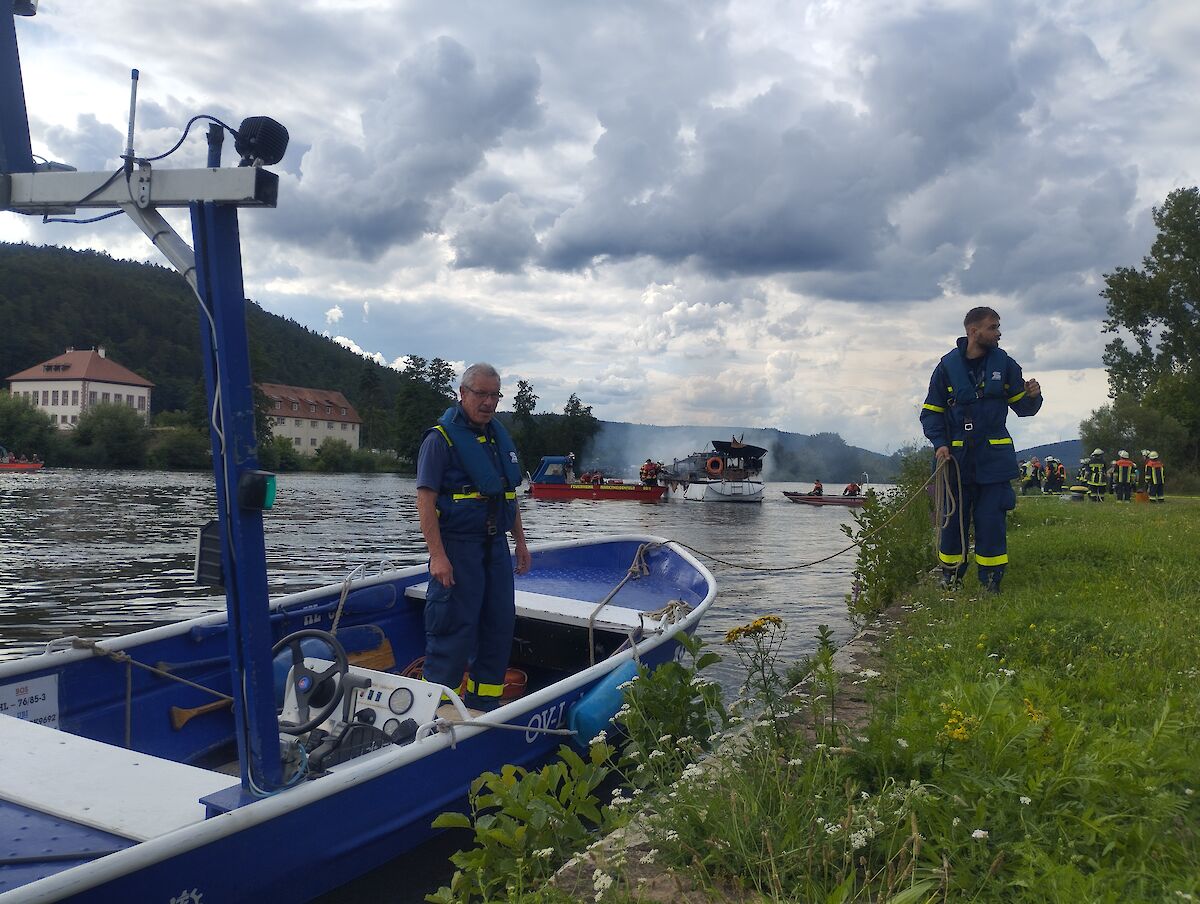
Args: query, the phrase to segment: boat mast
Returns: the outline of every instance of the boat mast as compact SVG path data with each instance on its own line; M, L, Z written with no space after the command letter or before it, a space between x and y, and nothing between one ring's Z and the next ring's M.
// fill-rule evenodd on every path
M252 378L249 361L237 207L275 207L279 179L254 161L235 168L221 168L221 129L209 133L209 169L159 170L127 153L124 173L80 173L63 165L33 161L13 15L34 15L36 0L0 0L13 3L13 11L0 13L0 208L31 215L74 213L76 208L118 208L134 221L193 287L201 305L200 319L227 608L234 714L243 788L260 794L283 786L270 654L271 644L263 530L261 484L268 477L257 469ZM194 252L157 210L163 206L191 209Z

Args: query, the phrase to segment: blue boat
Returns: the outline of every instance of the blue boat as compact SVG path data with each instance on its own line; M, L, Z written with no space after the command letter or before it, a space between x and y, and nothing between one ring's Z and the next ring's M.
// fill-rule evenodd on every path
M517 578L518 617L504 704L486 715L466 710L456 689L423 681L425 565L357 574L330 586L269 600L262 519L274 502L274 476L258 469L238 230L238 209L275 207L279 179L267 169L286 149L287 131L266 117L249 117L235 131L219 123L210 128L207 169L167 170L133 152L137 75L134 71L125 166L114 173L80 173L62 164L35 161L31 150L13 17L0 14L0 204L20 214L63 216L78 210L114 208L132 220L190 283L198 299L212 438L217 519L201 533L197 577L225 587L227 611L104 641L66 637L43 652L0 665L0 901L160 902L167 904L311 899L372 869L430 836L433 816L461 804L474 777L507 764L532 766L552 756L560 743L603 723L616 698L613 690L637 661L653 668L678 654L681 635L695 630L717 592L711 574L682 547L658 537L634 535L545 544L532 548L532 570ZM190 247L158 211L163 207L188 208L193 223ZM221 167L222 139L233 131L241 165ZM16 0L14 14L34 15L36 0Z

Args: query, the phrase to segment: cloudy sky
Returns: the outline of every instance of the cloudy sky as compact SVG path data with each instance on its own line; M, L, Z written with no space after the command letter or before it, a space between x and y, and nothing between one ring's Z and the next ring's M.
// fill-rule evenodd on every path
M1173 189L1200 183L1200 118L1193 113L1200 80L1200 3L1068 0L1054 3L995 0L677 0L403 3L392 0L303 0L289 4L214 0L75 4L44 0L37 18L17 20L35 153L85 169L115 168L124 143L129 68L141 69L136 151L149 156L170 148L191 115L208 112L236 126L245 115L270 114L291 131L277 210L242 213L247 294L265 306L390 364L410 353L456 361L492 360L510 388L527 378L549 411L575 392L604 419L663 424L725 424L839 432L852 444L888 452L920 436L917 415L931 369L959 333L966 309L988 303L1002 314L1003 345L1045 389L1041 415L1012 424L1019 446L1076 437L1080 420L1105 401L1102 275L1120 265L1138 265L1154 237L1150 209ZM0 238L106 249L115 256L153 259L141 236L123 217L93 226L46 225L8 214L0 218ZM199 128L171 161L202 166L205 150Z

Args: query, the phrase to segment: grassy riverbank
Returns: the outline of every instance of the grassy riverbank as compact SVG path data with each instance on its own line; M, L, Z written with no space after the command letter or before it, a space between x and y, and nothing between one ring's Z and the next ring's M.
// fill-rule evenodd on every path
M932 533L923 500L892 518L920 480L915 471L910 483L863 520L861 531L889 522L862 555L855 607L887 608L878 667L847 678L836 674L827 645L806 666L805 694L786 697L772 657L782 626L763 618L714 648L750 664L748 719L727 739L722 755L693 765L699 747L696 714L714 709L686 690L671 703L692 713L686 729L667 726L646 744L646 725L636 725L621 768L630 786L603 815L608 825L637 810L638 830L601 849L568 893L537 880L556 869L557 848L525 852L525 881L509 886L510 900L683 901L1015 901L1200 901L1200 572L1194 551L1200 544L1200 500L1173 498L1162 506L1071 503L1052 497L1022 497L1010 520L1010 565L1002 596L981 595L973 578L955 594L935 587L929 574ZM853 722L840 719L848 681L868 689L868 710ZM627 720L665 692L644 687Z
M1067 503L1053 497L1021 498L1010 527L1011 565L1002 596L981 596L972 586L951 595L928 584L914 588L882 649L880 674L864 673L873 707L868 724L846 733L830 723L837 706L835 684L818 662L800 718L782 735L761 722L750 734L740 757L674 789L652 824L654 859L729 897L752 891L772 900L1154 901L1200 899L1200 733L1200 572L1193 552L1199 545L1200 502L1175 498L1163 506Z

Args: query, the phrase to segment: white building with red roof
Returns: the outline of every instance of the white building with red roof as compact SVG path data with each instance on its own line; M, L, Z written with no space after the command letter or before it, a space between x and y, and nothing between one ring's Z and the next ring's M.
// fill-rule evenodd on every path
M297 452L307 455L313 455L326 439L342 439L354 449L359 449L362 422L355 409L341 392L331 390L299 387L272 383L257 383L258 387L269 400L268 414L272 417L272 431L274 436L287 438L292 442Z
M48 414L60 429L70 429L77 423L82 413L99 404L124 405L137 410L149 423L153 383L106 357L104 346L88 350L67 349L65 353L8 377L11 395L24 399Z

